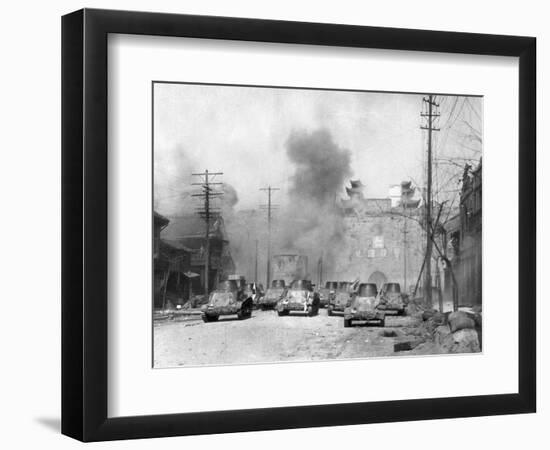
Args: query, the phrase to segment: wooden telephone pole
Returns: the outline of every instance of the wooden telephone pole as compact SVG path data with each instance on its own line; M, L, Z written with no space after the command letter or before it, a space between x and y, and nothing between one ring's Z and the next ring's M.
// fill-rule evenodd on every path
M203 204L196 210L197 214L205 221L205 238L204 261L204 293L208 298L209 290L210 253L210 230L212 221L219 216L221 211L219 207L214 207L212 201L216 198L223 196L223 191L215 190L215 186L223 185L221 182L213 182L214 177L218 175L224 175L220 172L210 172L206 170L202 173L193 173L192 176L201 177L201 181L191 185L201 186L200 192L191 195L197 197L203 200Z
M255 239L255 255L254 274L254 279L257 284L258 282L258 239Z
M403 292L407 293L407 233L408 235L407 226L407 218L405 210L405 206L403 206L403 213L404 211L403 220L403 276Z
M267 273L266 278L266 289L270 287L271 267L271 231L272 215L272 211L279 206L272 203L272 192L280 190L279 188L274 188L269 186L266 188L261 188L260 191L266 191L268 195L268 201L266 205L261 205L260 208L267 210L268 236L267 249L267 262L266 269Z
M432 143L432 132L440 130L434 126L434 120L440 116L436 109L440 107L435 100L436 96L430 95L423 98L423 110L420 116L425 119L425 125L422 125L420 128L427 131L427 184L425 214L426 238L426 249L424 275L424 297L426 305L432 308L432 279L431 262L433 249L432 236Z

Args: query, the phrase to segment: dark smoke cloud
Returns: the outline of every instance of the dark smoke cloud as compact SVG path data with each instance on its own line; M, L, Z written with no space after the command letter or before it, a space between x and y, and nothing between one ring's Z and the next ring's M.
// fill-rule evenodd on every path
M346 179L351 173L350 163L351 155L349 150L339 147L334 141L328 129L319 129L310 133L306 131L293 131L286 142L287 155L291 162L295 164L295 174L291 177L292 185L289 195L295 199L315 202L318 205L324 205L328 202L334 202L335 196L341 190Z
M344 225L341 211L336 201L351 173L351 155L349 150L341 147L335 142L330 132L323 128L312 132L302 131L293 131L286 142L286 153L295 170L290 178L289 205L281 213L277 228L278 240L277 244L282 251L289 251L307 256L309 261L309 277L316 279L316 264L322 256L325 274L329 270L344 233Z
M275 211L272 233L272 255L280 253L295 253L308 257L309 276L312 280L317 281L317 263L322 256L325 278L330 273L344 234L343 216L337 201L351 175L351 155L349 150L338 145L329 131L323 128L312 131L296 130L291 133L284 144L289 163L288 171L290 180L286 201L281 209ZM258 270L257 281L265 282L265 271L267 259L267 224L266 211L258 209L243 211L237 210L239 199L236 189L228 183L223 183L224 196L214 202L216 207L221 207L229 242L230 250L238 271L253 281L255 277L256 259ZM155 203L161 213L173 216L192 214L198 204L191 194L198 190L190 183L196 181L189 176L192 171L200 171L182 148L179 153L179 163L168 165L164 173L155 173ZM187 177L181 184L172 182L180 179Z

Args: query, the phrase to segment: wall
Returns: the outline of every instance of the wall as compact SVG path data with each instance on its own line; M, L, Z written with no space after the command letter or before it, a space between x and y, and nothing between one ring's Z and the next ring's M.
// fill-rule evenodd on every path
M342 244L342 250L337 256L334 271L326 276L325 280L354 280L358 278L363 282L372 281L370 277L377 272L381 273L387 282L399 282L404 292L410 285L414 286L418 277L424 255L424 247L423 233L419 222L421 218L419 209L408 211L405 218L401 209L386 208L378 210L362 210L358 209L351 213L347 213L344 219L345 234ZM404 230L406 230L406 281L404 271L405 259Z
M60 15L84 6L301 20L538 36L539 104L539 149L549 142L550 130L542 125L549 120L542 111L550 109L550 56L548 14L545 3L533 0L488 2L467 0L455 4L438 1L337 2L255 1L166 1L122 0L77 2L64 0L55 2L9 2L4 5L0 19L2 69L0 73L2 89L0 120L2 127L2 160L0 178L3 210L17 219L18 239L14 238L12 221L1 221L2 255L2 272L1 297L5 305L0 337L2 345L2 382L0 386L2 432L0 438L3 448L81 448L80 444L58 434L60 408L60 54ZM423 449L439 446L448 450L470 448L543 448L548 439L546 429L550 419L550 399L548 383L540 384L539 391L539 413L535 415L509 416L267 432L98 444L92 448L175 448L274 449L313 446L317 449L356 447ZM539 381L550 377L549 357L550 327L541 327L542 319L550 314L548 302L539 302ZM548 253L550 246L548 235L539 234L539 275L549 273ZM539 153L539 191L548 200L550 182L542 178L543 168L550 169L550 151ZM550 226L549 209L539 194L539 229ZM42 269L34 273L32 286L24 269L32 254ZM547 299L550 292L547 284L539 283L539 298ZM29 248L21 249L22 240Z

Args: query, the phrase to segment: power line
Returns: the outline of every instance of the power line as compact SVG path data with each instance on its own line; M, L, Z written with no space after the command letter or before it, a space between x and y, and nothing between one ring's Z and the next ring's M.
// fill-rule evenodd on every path
M204 292L207 297L209 293L209 281L210 259L210 224L213 219L219 217L220 213L220 208L214 207L212 203L214 199L222 197L225 192L216 190L215 186L221 185L224 183L211 181L218 175L223 175L223 172L210 172L206 170L202 173L193 173L192 176L196 177L200 177L201 182L191 183L195 186L200 186L200 191L191 196L202 200L202 205L194 211L205 221L205 243L204 266Z
M473 106L469 98L467 97L466 96L466 101L468 104L470 108L478 118L480 121L482 120L481 116L478 112Z

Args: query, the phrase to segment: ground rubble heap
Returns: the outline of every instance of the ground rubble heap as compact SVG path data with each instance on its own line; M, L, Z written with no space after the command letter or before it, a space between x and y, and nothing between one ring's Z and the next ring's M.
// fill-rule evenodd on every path
M422 323L420 327L422 331L417 333L423 336L422 341L413 347L411 353L416 354L444 354L475 353L481 351L481 309L477 308L466 311L457 311L449 313L444 313L431 309L425 309L419 304L411 302L407 308L407 313L417 317L421 317Z

